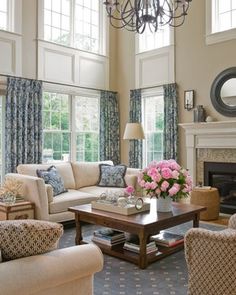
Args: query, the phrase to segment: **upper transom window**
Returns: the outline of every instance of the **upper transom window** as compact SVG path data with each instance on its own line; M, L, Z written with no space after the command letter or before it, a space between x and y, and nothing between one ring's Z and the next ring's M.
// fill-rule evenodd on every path
M212 7L212 33L225 31L231 29L236 28L236 1L234 0L213 0Z
M102 53L102 29L102 2L98 0L44 0L44 39L46 40L73 47L83 50L98 53Z
M151 32L149 28L147 27L143 34L140 34L138 37L138 51L139 53L152 50L166 46L170 45L170 29L169 24L158 29L158 31L154 33L155 32Z

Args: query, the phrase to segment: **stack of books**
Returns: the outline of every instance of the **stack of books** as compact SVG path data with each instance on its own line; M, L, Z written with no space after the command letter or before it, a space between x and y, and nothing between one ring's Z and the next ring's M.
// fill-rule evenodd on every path
M168 247L172 247L182 243L184 242L184 236L182 235L177 234L166 231L162 231L158 234L153 236L151 236L150 240L155 241L157 245Z
M127 241L126 241L123 248L126 250L133 251L131 252L139 253L140 251L139 239L137 238L133 238ZM158 250L157 246L156 245L155 241L150 241L152 242L147 243L146 250L146 254L156 253Z
M94 232L92 240L93 242L107 246L111 248L116 245L121 244L123 244L125 241L125 233L120 231L115 230L110 228L105 228L94 231Z

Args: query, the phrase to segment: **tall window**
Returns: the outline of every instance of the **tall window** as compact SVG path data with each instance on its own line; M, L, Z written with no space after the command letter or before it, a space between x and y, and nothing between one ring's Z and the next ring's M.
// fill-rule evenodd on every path
M85 50L90 51L99 52L99 22L100 24L99 17L99 1L95 0L76 0L75 3L75 47Z
M60 161L70 161L70 133L71 135L70 126L70 113L69 96L62 94L44 92L43 115L43 162Z
M44 3L44 35L46 40L49 40L58 43L66 45L70 45L70 40L71 36L70 33L71 11L71 5L70 0L45 0Z
M99 161L99 111L100 107L99 100L99 95L84 95L78 96L48 92L44 92L43 113L43 162L66 161Z
M8 0L1 0L0 3L0 29L7 30L8 28L9 16L8 18L9 14L9 5Z
M76 97L75 104L76 142L76 161L99 161L99 98L91 98L85 97L79 96L81 97Z
M163 139L164 117L164 103L163 94L158 92L159 93L147 93L143 92L142 103L142 108L143 120L142 118L143 123L145 136L143 152L144 153L143 157L144 161L143 166L145 167L149 163L154 160L158 161L163 159Z
M225 31L234 28L236 28L236 1L234 0L212 0L212 31L213 33L218 32Z
M170 29L169 25L167 25L162 27L155 33L151 32L149 28L147 27L143 34L138 35L139 53L142 52L153 50L159 48L170 45Z
M102 1L96 0L44 0L44 39L50 41L77 48L83 50L98 53L102 53L101 43L102 35Z

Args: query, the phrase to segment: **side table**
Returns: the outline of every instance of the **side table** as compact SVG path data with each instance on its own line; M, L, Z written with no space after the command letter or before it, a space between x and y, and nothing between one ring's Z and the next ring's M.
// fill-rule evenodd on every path
M34 219L35 215L35 204L31 202L27 201L21 201L23 202L18 202L10 205L0 202L0 220L8 220L27 219Z
M218 219L219 215L220 205L220 199L218 189L214 188L207 189L201 188L194 188L191 193L190 203L196 205L198 205L206 207L208 209L205 211L200 213L200 220L211 220Z

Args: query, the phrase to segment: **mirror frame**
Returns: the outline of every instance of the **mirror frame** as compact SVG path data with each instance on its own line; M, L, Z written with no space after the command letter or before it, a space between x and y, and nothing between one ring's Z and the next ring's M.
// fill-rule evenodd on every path
M236 78L236 67L232 67L223 71L219 74L217 76L213 82L211 87L210 98L211 96L211 101L215 109L220 113L225 116L231 117L235 117L236 115L236 106L230 106L224 103L221 97L221 90L225 82L232 78Z

